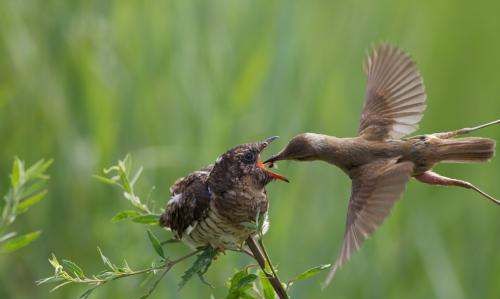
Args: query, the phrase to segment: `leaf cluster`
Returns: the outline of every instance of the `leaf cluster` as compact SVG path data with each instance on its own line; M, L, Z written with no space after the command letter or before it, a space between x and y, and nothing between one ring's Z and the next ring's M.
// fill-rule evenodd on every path
M46 182L50 177L45 173L52 163L52 160L40 160L26 169L24 162L15 156L10 177L10 185L6 194L0 202L0 253L10 253L28 245L40 236L41 231L35 231L20 235L13 231L7 232L8 228L12 225L18 216L28 211L31 207L45 198L47 191L45 188Z

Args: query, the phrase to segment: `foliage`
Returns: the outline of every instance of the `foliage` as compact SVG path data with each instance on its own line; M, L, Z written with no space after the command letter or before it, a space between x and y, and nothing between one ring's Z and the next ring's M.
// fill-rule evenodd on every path
M13 224L18 216L28 211L34 205L44 199L47 192L45 188L46 182L50 177L45 173L52 163L52 160L46 161L42 159L26 169L24 161L21 160L15 156L10 177L10 187L7 193L4 197L4 201L0 203L0 253L10 253L28 245L40 236L41 231L36 231L17 236L17 232L13 231L7 232L8 227Z
M226 299L275 299L276 297L275 293L271 285L262 270L256 269L255 265L249 265L238 271L229 279L227 283L228 291ZM295 282L306 280L312 278L323 270L327 269L331 266L327 264L311 268L297 275L285 283L287 291Z

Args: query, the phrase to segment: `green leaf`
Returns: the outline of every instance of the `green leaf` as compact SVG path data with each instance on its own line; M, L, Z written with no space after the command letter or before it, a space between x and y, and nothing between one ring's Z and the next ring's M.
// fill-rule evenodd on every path
M153 225L158 225L159 221L160 215L148 214L150 215L144 215L132 218L132 221L136 223L146 224Z
M26 246L35 240L40 236L41 232L42 231L37 231L19 236L11 239L4 243L0 248L1 248L1 252L6 253L12 252Z
M133 187L137 181L142 173L143 169L142 165L137 171L134 176L130 182L130 183Z
M44 198L47 193L47 190L42 190L42 191L30 196L19 203L16 210L18 214L21 214L25 212L33 205L39 202Z
M102 182L102 183L112 185L116 185L117 183L116 181L106 177L98 175L93 175L92 177Z
M237 285L237 289L241 290L245 290L251 287L251 284L257 279L257 275L253 274L249 274L242 278L241 278Z
M131 218L135 218L140 216L142 215L138 212L133 210L125 210L116 214L111 220L112 223L116 223L123 220Z
M26 175L27 179L38 178L47 179L48 177L45 173L48 168L50 167L53 162L53 158L46 161L43 159L41 159L34 164L26 170Z
M65 267L71 271L75 275L78 277L83 277L84 275L84 273L82 269L75 263L69 260L67 260L63 259L62 262L64 267Z
M0 243L1 243L7 240L12 238L18 234L15 232L10 232L0 237Z
M163 249L157 237L148 229L147 232L149 239L153 247L158 255L163 259L165 259L165 257Z
M228 294L226 298L227 299L251 298L254 297L246 292L251 288L253 283L258 277L257 275L253 274L248 274L246 269L244 269L234 274L230 281L229 290Z
M10 178L11 178L11 186L15 189L21 184L23 183L25 174L24 169L24 163L17 157L14 158L14 159L12 171Z
M330 268L331 264L323 264L325 265L320 265L309 269L296 276L295 278L291 280L292 282L296 281L305 280L310 278L318 274L322 271L326 269Z
M99 247L97 248L101 258L104 265L108 267L109 270L115 271L115 267L114 266L110 261L102 252L100 248Z
M262 290L264 298L265 299L275 299L275 293L273 288L271 284L265 275L261 270L260 272L260 282L262 286Z
M179 284L179 289L183 289L181 288L196 274L200 275L204 275L208 269L212 262L214 258L218 253L218 251L210 246L207 246L197 257L193 264L189 269L185 271L181 278L181 282Z

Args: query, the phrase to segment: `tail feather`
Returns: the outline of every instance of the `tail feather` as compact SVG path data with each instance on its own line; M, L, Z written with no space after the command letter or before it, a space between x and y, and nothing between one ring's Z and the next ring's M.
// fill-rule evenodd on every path
M494 156L495 150L495 141L487 138L471 137L466 138L450 139L443 139L441 144L438 145L437 152L440 161L445 162L465 163L472 162L485 162L489 160Z

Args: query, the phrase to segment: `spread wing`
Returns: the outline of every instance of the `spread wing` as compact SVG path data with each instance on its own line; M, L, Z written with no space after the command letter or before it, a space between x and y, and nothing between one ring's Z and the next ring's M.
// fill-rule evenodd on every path
M422 78L415 64L408 55L396 47L386 44L381 44L373 49L372 53L367 58L364 68L367 78L365 100L358 131L359 135L367 139L373 140L398 139L417 130L419 122L426 107L426 94Z
M169 228L176 233L177 238L181 238L183 234L189 227L194 225L198 220L202 219L206 216L210 206L211 195L206 182L211 168L209 167L202 170L194 172L187 176L176 181L170 189L171 193L171 198L167 204L165 211L160 218L160 225Z
M377 161L366 165L360 166L351 173L352 181L352 192L348 207L345 235L341 251L326 280L325 285L329 284L333 278L337 269L347 262L350 258L352 254L358 250L365 239L369 237L382 223L389 214L395 202L399 199L405 188L406 184L410 178L413 171L413 162L405 162L397 163L397 158L393 159Z

